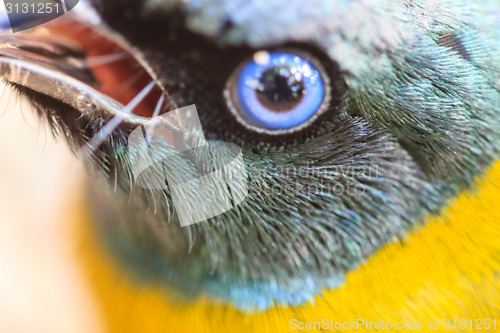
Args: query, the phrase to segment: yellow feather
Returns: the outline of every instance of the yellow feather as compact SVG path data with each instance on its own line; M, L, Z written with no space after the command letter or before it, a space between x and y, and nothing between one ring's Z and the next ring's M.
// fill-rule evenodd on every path
M455 330L444 328L444 319L495 319L500 332L500 205L500 160L477 182L478 190L468 191L453 200L439 217L430 217L424 225L409 235L406 240L389 244L382 248L358 269L349 273L343 286L334 290L325 291L322 297L318 296L315 303L296 307L276 307L264 312L248 315L223 304L215 304L204 297L188 302L168 295L159 286L137 285L130 281L116 262L112 260L84 219L77 231L83 245L81 256L110 332L239 332L281 332L290 331L290 319L305 322L320 322L324 319L341 322L362 319L373 322L422 322L422 332L451 332ZM439 330L433 330L428 328L428 321L439 321Z

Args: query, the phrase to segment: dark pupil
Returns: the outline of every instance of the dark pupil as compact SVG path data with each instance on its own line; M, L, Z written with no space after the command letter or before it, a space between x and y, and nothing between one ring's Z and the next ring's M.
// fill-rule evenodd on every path
M303 79L300 73L292 68L284 66L279 66L267 70L262 75L259 81L259 85L257 91L257 97L261 104L271 111L280 112L288 111L294 108L301 100L305 92Z

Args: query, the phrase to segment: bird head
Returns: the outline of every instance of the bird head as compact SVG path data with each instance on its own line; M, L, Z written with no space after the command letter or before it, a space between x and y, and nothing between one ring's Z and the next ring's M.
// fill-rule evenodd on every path
M465 1L314 0L310 1L158 0L97 0L80 2L72 11L50 22L15 34L6 31L0 35L0 77L32 101L41 117L78 152L90 145L90 152L84 159L95 176L90 190L98 228L109 248L133 273L146 280L159 281L188 295L204 293L243 308L265 308L275 303L302 304L322 289L340 286L347 274L388 242L403 238L429 214L438 214L445 203L466 187L498 157L500 126L500 73L499 30L489 29L498 17L480 5ZM240 146L248 191L245 199L230 210L199 223L181 227L172 200L172 188L138 188L131 171L133 156L128 144L131 132L154 118L194 104L208 144L230 142ZM196 203L215 192L212 187L201 193L186 195L183 200ZM174 160L168 166L188 174L196 165ZM167 142L161 151L167 155L172 145Z

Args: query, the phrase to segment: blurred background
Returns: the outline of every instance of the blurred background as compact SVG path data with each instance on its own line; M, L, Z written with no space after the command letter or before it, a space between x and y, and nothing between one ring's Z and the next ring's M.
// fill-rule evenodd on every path
M46 126L36 117L33 108L9 87L0 84L0 333L48 332L55 333L101 332L99 316L91 292L77 263L78 245L71 236L71 230L75 227L77 207L85 204L84 188L85 178L84 169L63 141L57 142Z

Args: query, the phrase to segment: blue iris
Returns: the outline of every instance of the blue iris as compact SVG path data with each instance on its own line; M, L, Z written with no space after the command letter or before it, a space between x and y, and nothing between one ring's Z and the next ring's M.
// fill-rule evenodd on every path
M325 84L320 71L311 62L296 54L283 52L259 52L241 69L237 82L236 90L240 106L241 116L259 127L272 130L281 130L296 127L304 123L312 117L320 108L324 99L325 91Z

